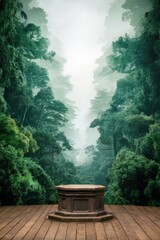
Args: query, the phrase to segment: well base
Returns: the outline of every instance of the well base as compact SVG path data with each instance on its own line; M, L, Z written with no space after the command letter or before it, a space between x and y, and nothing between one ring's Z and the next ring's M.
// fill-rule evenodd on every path
M48 216L49 219L51 219L64 222L99 222L109 220L113 218L113 214L112 213L108 213L106 212L102 215L86 214L82 213L84 214L68 214L64 215L62 214L58 214L58 212L50 212Z

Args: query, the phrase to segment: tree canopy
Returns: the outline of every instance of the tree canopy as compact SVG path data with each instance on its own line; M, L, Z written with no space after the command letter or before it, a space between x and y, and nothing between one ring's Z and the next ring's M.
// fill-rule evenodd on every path
M49 41L41 34L41 27L30 21L27 9L29 9L29 2L20 1L2 0L0 3L0 95L0 126L1 130L0 139L0 205L13 204L37 204L52 203L56 202L55 184L74 182L78 181L76 175L76 171L73 163L63 157L63 153L66 149L71 151L72 147L69 140L62 129L67 122L67 113L68 109L63 102L55 98L53 90L50 86L50 77L47 69L41 66L39 62L44 61L54 63L55 51L49 51ZM44 11L40 8L39 11L45 17Z
M0 205L13 204L43 204L56 202L55 184L91 183L107 185L106 202L113 204L160 205L160 83L159 79L160 73L160 44L159 31L160 21L159 0L136 1L126 0L123 4L124 12L122 17L134 27L135 33L132 37L128 34L120 36L112 42L112 48L104 51L103 55L99 60L99 68L94 72L96 91L96 96L91 102L91 114L95 118L90 124L90 128L98 128L99 136L96 146L86 146L85 153L89 159L88 164L76 168L71 160L73 154L65 154L73 149L72 143L68 136L74 137L73 121L68 121L75 117L75 104L66 97L72 87L69 77L64 75L63 70L64 59L57 56L54 50L50 50L49 40L44 35L47 31L47 23L46 14L42 8L36 7L30 8L29 3L23 0L0 0L0 6L0 130ZM115 91L111 90L117 80ZM34 18L36 12L38 17Z
M108 80L108 75L110 71L124 74L117 82L117 86L109 105L106 99L106 108L101 112L99 111L96 119L91 122L91 128L97 127L100 136L97 142L97 146L94 147L92 163L87 166L87 171L95 171L96 179L101 179L99 183L104 184L104 180L106 175L107 185L106 202L113 204L160 205L159 199L160 195L159 187L160 181L160 158L159 154L160 138L159 134L160 122L160 118L159 105L160 107L159 64L160 57L159 50L159 25L160 21L159 6L159 1L134 1L126 0L123 5L125 11L123 15L124 20L129 20L135 31L135 36L126 35L120 37L112 43L112 52L105 55L107 65L103 65L99 73L103 71L103 77L104 81L106 75L106 85ZM99 98L96 96L92 103L92 107L99 104ZM88 180L95 181L92 174ZM103 153L104 149L110 149L110 151ZM106 95L103 99L107 98L107 91Z

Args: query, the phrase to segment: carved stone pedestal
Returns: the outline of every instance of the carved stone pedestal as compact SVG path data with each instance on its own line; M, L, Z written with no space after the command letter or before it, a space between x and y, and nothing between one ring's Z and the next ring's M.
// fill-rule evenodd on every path
M48 217L54 219L54 220L67 221L102 221L113 218L113 215L108 213L104 210L104 191L105 187L100 185L61 185L56 187L57 188L58 198L58 211L54 212L50 212Z

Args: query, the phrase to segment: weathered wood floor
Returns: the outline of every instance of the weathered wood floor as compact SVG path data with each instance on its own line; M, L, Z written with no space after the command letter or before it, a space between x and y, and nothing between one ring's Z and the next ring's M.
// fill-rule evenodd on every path
M105 205L107 211L113 212L115 217L111 220L105 222L91 223L71 223L57 222L52 220L48 220L47 215L50 210L54 210L57 206L56 205L50 206L52 205L37 205L35 206L18 206L0 207L0 239L6 240L9 239L20 240L18 239L30 240L34 239L39 240L54 240L52 239L59 240L96 240L94 239L103 240L117 240L115 239L125 240L129 239L133 240L150 240L148 239L156 240L160 240L160 208L154 207L146 207L124 206Z

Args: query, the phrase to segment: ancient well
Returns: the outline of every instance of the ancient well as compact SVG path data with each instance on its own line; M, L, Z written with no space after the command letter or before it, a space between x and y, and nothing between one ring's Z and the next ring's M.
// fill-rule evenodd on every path
M104 193L105 187L100 185L89 185L83 184L85 185L60 185L55 188L57 188L58 200L58 207L57 211L53 212L50 212L48 217L55 220L64 221L102 221L109 219L110 219L114 216L110 213L107 213L104 208Z

